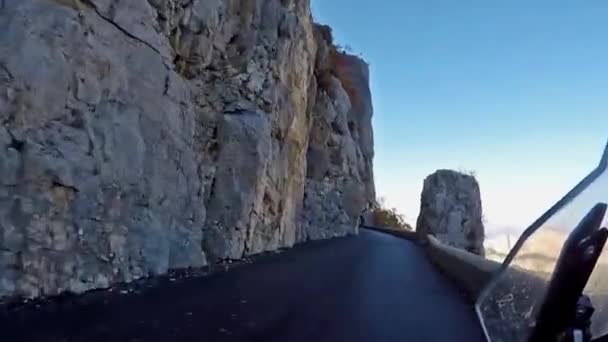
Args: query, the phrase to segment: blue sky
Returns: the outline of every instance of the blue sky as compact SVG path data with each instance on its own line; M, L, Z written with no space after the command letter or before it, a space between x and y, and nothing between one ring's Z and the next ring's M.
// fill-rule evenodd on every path
M350 46L371 64L375 138L375 175L378 195L384 197L388 205L395 207L414 224L418 212L420 191L424 177L439 168L475 170L481 187L484 212L490 232L508 228L522 229L596 165L608 136L608 1L478 1L388 0L384 1L340 0L313 0L313 13L317 21L331 25L338 43Z

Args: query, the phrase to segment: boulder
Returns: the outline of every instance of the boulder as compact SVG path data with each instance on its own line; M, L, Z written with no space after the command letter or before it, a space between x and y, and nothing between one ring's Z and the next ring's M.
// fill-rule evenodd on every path
M417 221L416 229L419 235L432 235L444 243L483 256L484 229L479 185L474 176L450 170L439 170L425 178L421 199L420 212Z

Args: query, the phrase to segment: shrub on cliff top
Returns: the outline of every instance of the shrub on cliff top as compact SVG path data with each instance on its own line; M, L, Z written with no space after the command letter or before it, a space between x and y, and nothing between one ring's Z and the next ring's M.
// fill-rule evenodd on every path
M318 24L314 27L328 46L328 61L327 70L330 73L324 73L317 75L322 89L327 87L330 77L333 76L340 80L344 89L348 95L353 106L359 106L361 99L360 91L356 84L357 80L353 79L352 72L353 62L353 58L363 59L360 56L358 57L353 54L353 49L347 45L344 47L335 43L332 28L326 25Z
M330 56L331 70L333 75L340 80L344 89L348 95L353 106L358 106L362 98L358 88L356 84L357 80L353 79L352 72L352 60L353 56L333 45L330 48Z
M333 45L334 40L333 35L333 31L331 27L327 25L317 24L316 28L317 28L320 33L322 37L329 45Z

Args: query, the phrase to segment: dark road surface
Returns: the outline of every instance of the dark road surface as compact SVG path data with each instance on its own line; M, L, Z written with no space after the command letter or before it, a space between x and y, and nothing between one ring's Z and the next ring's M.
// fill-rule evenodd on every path
M285 252L259 258L256 263L238 267L231 271L202 278L185 279L166 285L153 287L136 294L107 293L107 299L84 304L76 310L58 310L49 314L0 317L0 341L265 341L434 341L469 342L484 341L483 334L472 308L451 284L436 271L419 248L411 242L377 232L363 231L359 236L307 244Z

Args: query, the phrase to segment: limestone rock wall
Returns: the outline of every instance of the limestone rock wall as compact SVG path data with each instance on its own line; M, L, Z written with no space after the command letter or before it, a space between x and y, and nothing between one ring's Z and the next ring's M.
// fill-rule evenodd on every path
M375 201L375 193L372 164L373 156L373 138L371 120L373 112L369 87L369 67L365 62L355 57L336 51L331 42L330 28L318 25L315 32L318 43L317 64L315 76L318 83L315 105L312 111L312 126L307 157L308 167L304 199L304 203L302 239L316 239L358 232L358 226L361 213Z
M441 242L483 256L484 226L482 220L482 206L479 185L473 176L449 170L438 170L424 180L424 184L421 199L420 213L418 217L416 230L420 234L431 234L438 238Z
M371 123L371 98L367 82L367 66L353 58L341 76L331 80L331 85L319 91L319 47L328 48L316 36L308 0L11 0L0 2L0 20L0 297L53 295L66 291L79 292L186 267L198 267L220 259L235 258L292 245L299 241L353 233L352 216L373 195ZM312 148L324 133L317 132L335 111L341 133L332 138L332 158L342 161L330 173L329 183L318 177ZM360 107L350 104L345 79L361 88L367 97Z

